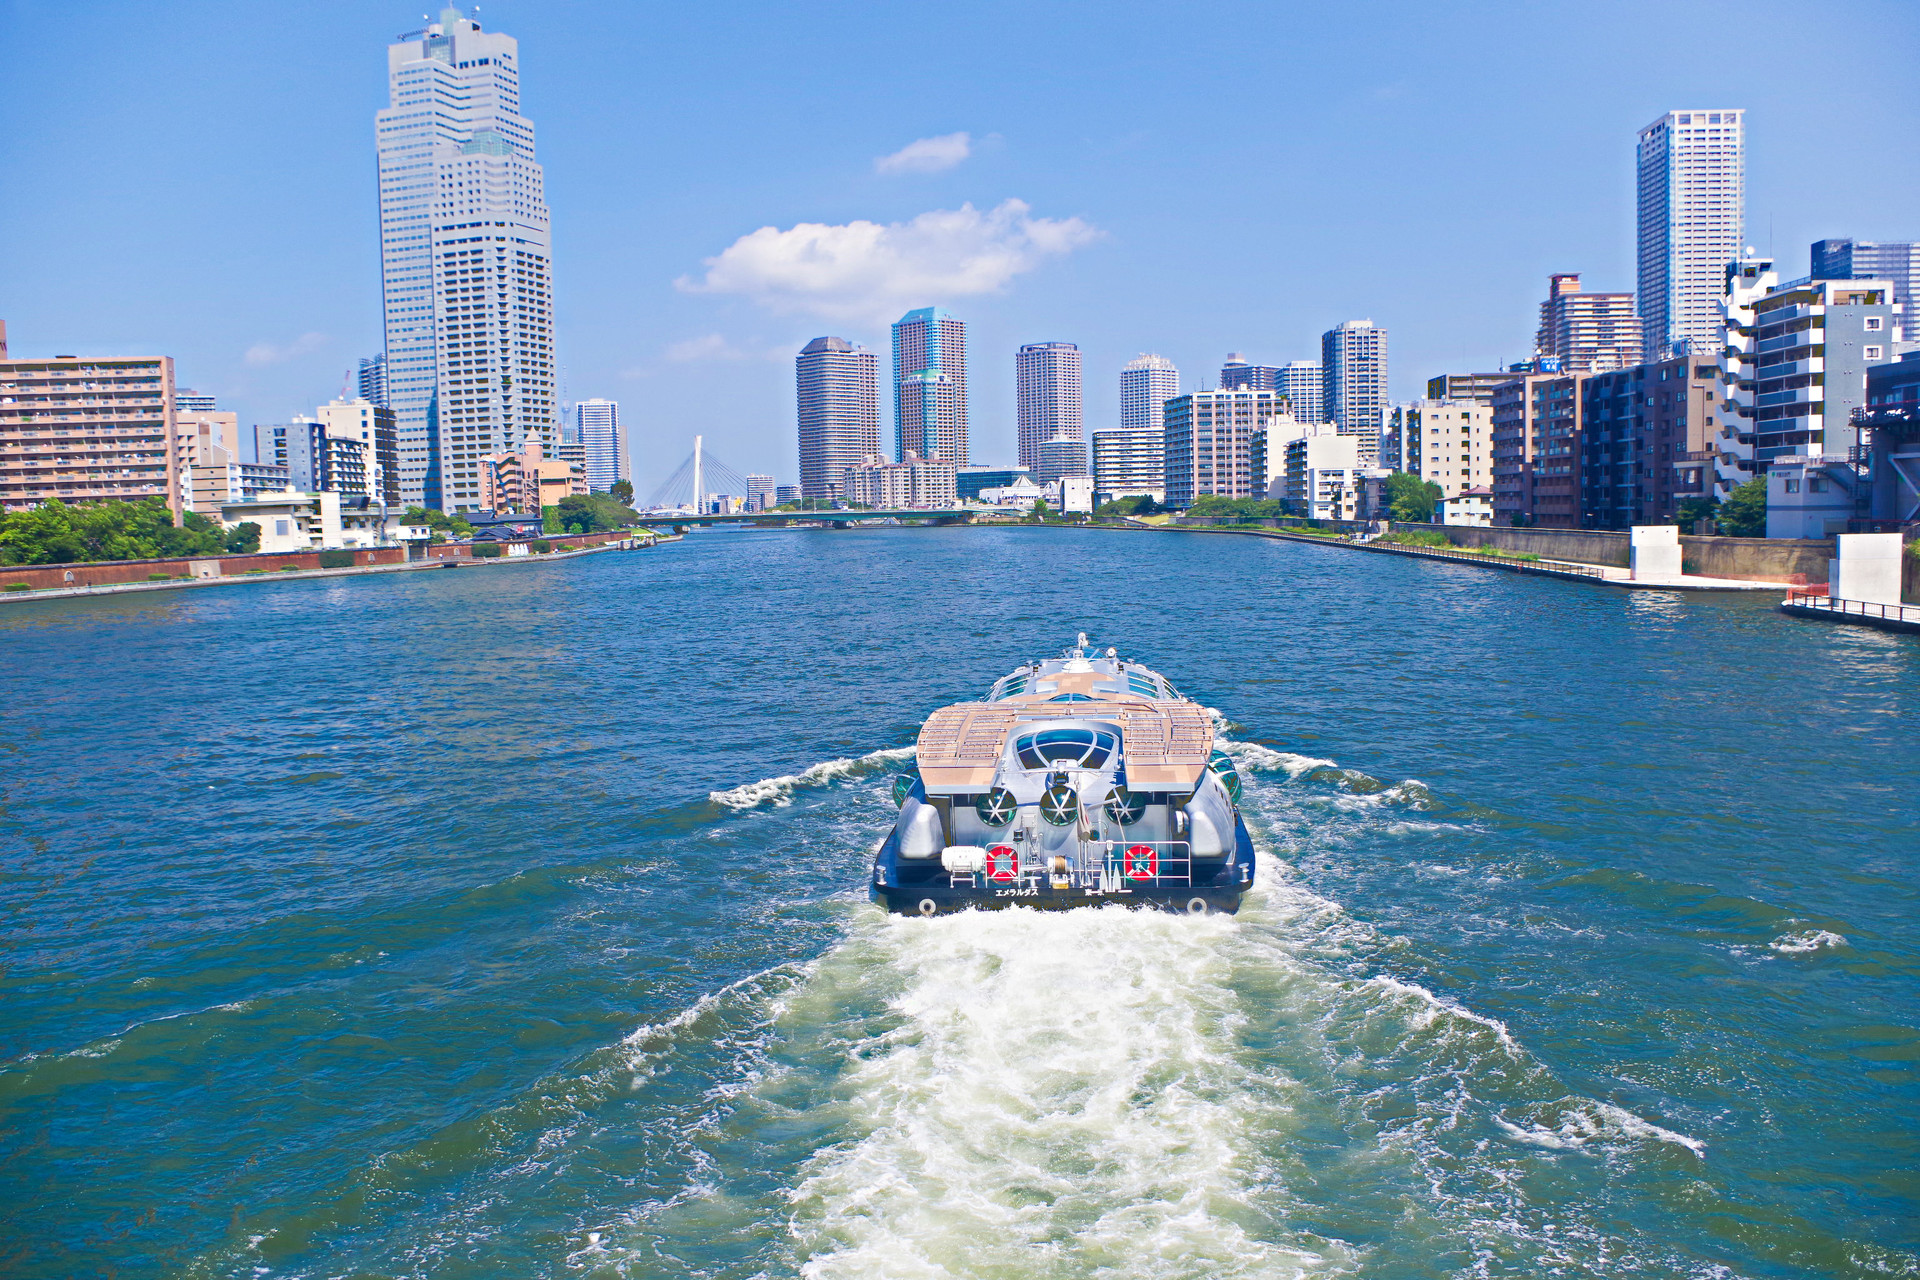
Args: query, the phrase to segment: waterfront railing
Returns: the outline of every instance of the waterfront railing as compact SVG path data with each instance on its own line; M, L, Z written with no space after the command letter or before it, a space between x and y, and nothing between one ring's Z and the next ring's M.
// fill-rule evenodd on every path
M1832 597L1823 593L1802 591L1790 591L1785 602L1788 607L1808 609L1844 616L1871 618L1920 626L1920 606L1901 604L1888 604Z

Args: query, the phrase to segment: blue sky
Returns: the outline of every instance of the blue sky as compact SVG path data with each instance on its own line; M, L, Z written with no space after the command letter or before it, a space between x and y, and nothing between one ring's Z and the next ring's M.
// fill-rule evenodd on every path
M1394 395L1417 396L1429 375L1525 357L1549 272L1580 271L1590 288L1631 289L1633 133L1666 108L1736 106L1748 109L1748 240L1800 275L1814 238L1920 239L1919 23L1911 3L1190 5L1096 4L624 5L492 0L480 20L520 39L524 112L534 121L554 219L558 341L569 396L620 399L642 494L676 467L696 430L733 467L795 479L792 355L810 337L833 332L886 350L888 308L942 304L969 321L974 460L1012 458L1014 349L1023 341L1072 340L1083 347L1088 427L1116 424L1118 367L1141 350L1169 355L1196 387L1235 349L1260 362L1315 358L1323 329L1362 316L1390 329ZM182 383L215 393L248 424L312 410L380 340L372 114L385 103L384 44L420 19L414 5L348 0L306 6L0 1L1 308L16 354L174 354ZM797 239L833 246L831 268L795 277ZM930 138L907 162L875 163Z

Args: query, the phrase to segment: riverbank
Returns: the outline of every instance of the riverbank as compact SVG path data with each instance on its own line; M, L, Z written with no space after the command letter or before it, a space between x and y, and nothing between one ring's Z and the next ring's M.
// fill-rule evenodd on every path
M496 565L548 562L618 550L645 549L660 541L675 541L674 537L624 536L568 550L479 557L471 555L431 555L419 560L368 563L322 568L251 569L238 573L210 573L203 576L168 576L160 580L86 583L38 589L0 591L0 602L8 602L122 594L254 583L333 578L362 575ZM471 552L465 544L446 549ZM67 570L68 566L47 566L52 570Z

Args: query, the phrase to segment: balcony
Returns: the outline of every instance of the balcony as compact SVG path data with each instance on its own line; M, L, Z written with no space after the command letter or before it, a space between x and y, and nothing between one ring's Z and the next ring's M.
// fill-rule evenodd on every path
M1790 405L1805 405L1811 409L1824 405L1824 385L1816 385L1794 388L1761 394L1756 397L1756 406L1763 408Z
M1810 356L1760 366L1756 373L1757 378L1761 380L1770 380L1794 376L1824 374L1824 356Z

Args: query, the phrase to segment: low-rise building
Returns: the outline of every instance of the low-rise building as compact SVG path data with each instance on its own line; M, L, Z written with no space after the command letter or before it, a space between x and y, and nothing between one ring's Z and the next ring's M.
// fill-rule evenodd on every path
M776 506L800 502L802 495L802 488L798 485L778 485L775 490L774 499Z
M588 494L589 490L583 467L578 464L547 456L538 438L528 438L519 453L504 453L480 456L478 470L480 508L487 511L538 514L548 506L557 506L565 497Z
M1868 516L1881 529L1920 522L1920 350L1904 354L1896 364L1879 366L1869 372L1867 406L1855 416L1855 426L1865 435L1871 487Z
M1452 496L1440 499L1436 504L1434 523L1451 526L1488 527L1493 524L1493 504L1491 488L1483 486L1463 490Z
M1496 388L1511 380L1515 374L1509 370L1501 371L1438 375L1429 379L1427 386L1427 399L1435 401L1477 400L1490 405Z
M385 515L366 495L343 495L329 491L309 492L289 490L222 505L220 519L228 530L250 522L261 529L260 551L271 553L373 547L384 544Z
M1094 509L1092 476L1082 475L1063 475L1049 487L1054 495L1050 500L1058 510L1067 513L1091 513Z
M984 490L1011 485L1020 477L1031 477L1030 469L1024 466L1001 467L983 466L956 467L955 480L957 498L964 502L979 501Z
M1029 512L1040 500L1052 500L1049 496L1050 488L1036 485L1028 475L1020 474L1009 484L982 490L979 495L979 501L995 507Z
M375 502L398 508L401 504L401 494L396 419L393 409L364 398L350 400L335 399L316 411L328 437L354 441L360 445L360 464L364 473L362 490L328 484L338 492L366 492ZM331 465L345 466L344 462Z
M1037 464L1034 470L1034 478L1041 484L1050 484L1065 476L1089 476L1088 443L1077 436L1060 434L1040 442L1037 447Z
M869 455L865 461L847 469L844 474L848 501L876 509L923 509L948 508L957 505L956 469L953 463L943 458L923 458L911 453L902 461L890 463L877 455Z

